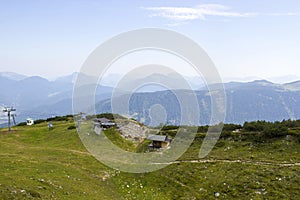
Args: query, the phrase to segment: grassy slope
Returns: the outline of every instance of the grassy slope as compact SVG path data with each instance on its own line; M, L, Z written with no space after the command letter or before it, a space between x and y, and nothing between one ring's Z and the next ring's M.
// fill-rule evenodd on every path
M300 166L280 166L279 163L299 163L300 144L296 141L275 140L270 143L257 144L247 141L238 141L222 140L206 159L210 162L198 163L185 162L172 164L162 170L145 174L133 174L123 173L106 167L96 160L85 150L75 130L66 130L72 122L54 122L54 129L49 131L45 123L27 127L16 127L17 131L9 134L0 133L0 199L33 199L38 196L44 199L179 199L215 199L214 195L215 191L220 193L219 199L230 199L234 198L243 199L259 199L263 198L272 199L300 199ZM195 142L191 147L180 159L184 161L196 160L201 142ZM107 134L124 148L132 150L134 144L124 141L113 132ZM224 162L224 160L240 160L248 162Z

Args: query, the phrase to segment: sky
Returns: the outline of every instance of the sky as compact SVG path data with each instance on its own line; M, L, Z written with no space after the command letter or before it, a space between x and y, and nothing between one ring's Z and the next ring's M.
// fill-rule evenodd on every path
M2 0L0 8L0 71L10 71L31 76L37 75L49 78L53 78L69 74L78 71L91 52L98 46L110 38L123 32L143 28L153 27L172 30L182 34L197 42L206 52L214 62L221 76L225 80L243 79L251 77L268 78L273 77L273 79L283 77L292 80L300 77L300 0L255 0L249 1L227 0L201 1L153 0L111 1L83 0L21 1L12 0L8 1Z

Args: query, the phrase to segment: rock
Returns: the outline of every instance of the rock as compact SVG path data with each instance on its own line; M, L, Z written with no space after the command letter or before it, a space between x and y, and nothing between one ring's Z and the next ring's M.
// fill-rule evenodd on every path
M132 122L128 122L130 123L124 124L119 126L119 129L123 136L126 138L134 140L139 140L145 138L146 138L146 134L148 133L148 129L145 127L143 127L137 123Z
M220 195L221 194L217 192L213 195L216 197L219 197Z

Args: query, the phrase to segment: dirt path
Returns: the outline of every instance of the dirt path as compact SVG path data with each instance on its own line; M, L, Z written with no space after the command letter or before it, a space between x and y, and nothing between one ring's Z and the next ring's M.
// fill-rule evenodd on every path
M266 162L260 161L242 160L231 160L213 159L205 159L203 160L180 160L167 163L152 163L155 164L170 164L187 163L215 163L219 162L224 163L240 163L245 164L260 165L258 166L265 165L287 166L285 167L293 166L300 166L300 163L278 163Z

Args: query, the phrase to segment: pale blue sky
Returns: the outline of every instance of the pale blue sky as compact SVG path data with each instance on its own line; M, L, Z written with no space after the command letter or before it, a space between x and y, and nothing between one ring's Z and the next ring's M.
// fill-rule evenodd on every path
M0 1L0 71L11 71L28 75L38 75L50 78L68 74L78 70L89 54L104 41L117 34L134 29L149 27L165 28L179 32L198 42L206 51L215 63L220 73L223 78L255 76L263 78L287 75L300 76L300 0L264 0L242 1L235 0L213 1L178 1L174 0L164 1L157 0L137 1L111 1L77 0L63 1L55 0L49 1L11 0L9 1Z

